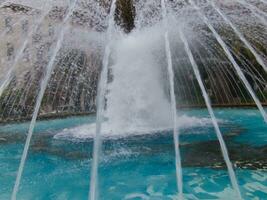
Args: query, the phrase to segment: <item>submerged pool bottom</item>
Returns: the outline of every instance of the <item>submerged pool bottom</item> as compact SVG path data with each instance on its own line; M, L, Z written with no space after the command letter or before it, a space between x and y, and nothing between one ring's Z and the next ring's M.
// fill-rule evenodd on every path
M145 199L160 200L177 199L177 190L175 172L173 138L170 130L147 135L132 136L117 138L106 138L103 143L103 151L99 171L99 199L108 200L130 199L134 200ZM87 199L88 195L91 164L92 147L93 141L89 138L64 137L55 139L55 135L67 129L94 122L94 117L73 117L65 119L38 122L23 176L18 199L32 200L67 199L73 200ZM266 126L257 110L251 109L217 109L215 114L220 120L220 127L224 135L231 159L236 169L236 173L244 199L257 199L262 200L267 199L267 143ZM231 187L228 175L213 128L210 123L199 124L186 127L181 130L181 146L183 173L184 191L186 199L216 199L235 200L234 193ZM0 125L0 200L10 199L15 178L25 140L28 124ZM205 110L192 110L184 113L188 116L194 116L191 123L194 124L194 119L205 119L209 116ZM79 131L79 127L74 130Z

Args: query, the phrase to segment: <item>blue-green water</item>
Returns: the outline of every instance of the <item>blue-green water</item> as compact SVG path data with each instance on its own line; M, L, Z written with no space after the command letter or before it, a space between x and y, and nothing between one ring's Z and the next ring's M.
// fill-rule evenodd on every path
M134 200L144 199L159 200L176 199L177 189L176 191L173 139L170 131L146 135L132 136L124 138L106 139L103 144L103 152L99 175L100 187L99 191L100 199L109 200L129 199ZM94 117L74 117L65 119L38 122L33 139L19 192L18 199L29 200L57 200L76 200L87 199L88 195L90 175L90 166L92 150L92 139L83 139L67 138L55 139L54 135L65 129L94 122ZM253 199L267 199L267 143L266 126L257 110L251 109L217 109L215 114L220 120L220 126L224 134L231 158L235 164L237 176L243 197L248 200ZM235 199L233 190L231 188L229 178L224 166L218 143L213 129L209 123L203 123L203 125L182 128L181 143L184 183L184 190L187 199L223 199L228 200ZM10 198L26 135L29 123L0 126L0 199L5 200ZM201 119L208 117L206 110L185 111L188 116L197 117Z

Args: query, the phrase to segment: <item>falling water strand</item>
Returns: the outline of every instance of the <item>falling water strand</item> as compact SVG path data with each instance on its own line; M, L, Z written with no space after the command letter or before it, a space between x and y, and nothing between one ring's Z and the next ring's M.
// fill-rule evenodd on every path
M220 144L221 149L229 174L232 185L234 189L237 194L239 199L242 199L238 184L234 170L231 161L230 161L226 145L222 136L222 134L219 128L218 123L213 110L211 104L210 100L204 85L197 65L195 61L192 53L189 47L188 42L184 35L182 31L180 29L180 37L184 45L186 52L188 56L194 72L202 92L207 108L212 120L213 125L215 129L216 134Z
M27 16L25 16L16 21L12 24L11 23L11 27L18 26L16 25L21 24L21 22L23 22L26 18L27 20ZM4 37L9 31L9 29L8 28L4 29L2 32L1 30L0 37L0 38Z
M263 11L258 8L250 3L249 3L244 0L237 0L240 2L244 5L245 5L251 9L266 17L267 17L267 14Z
M258 98L255 94L250 84L246 78L240 67L235 60L227 46L220 36L211 24L205 15L203 15L199 8L196 5L192 0L189 0L189 1L194 7L198 12L199 15L208 27L212 32L216 39L223 49L227 56L230 61L237 72L237 73L239 77L243 82L248 91L253 99L266 123L267 123L267 116L265 111L261 103Z
M96 130L94 139L93 152L92 165L90 183L90 187L88 199L91 200L96 200L98 196L98 170L99 160L101 145L101 137L100 137L102 126L103 119L103 115L105 104L105 99L104 95L105 95L107 81L108 75L108 69L110 53L111 52L110 48L111 42L112 32L114 25L114 17L116 6L116 0L113 0L112 2L110 11L108 19L107 40L107 46L106 44L102 65L102 70L100 76L98 87L97 96L97 109L96 126Z
M68 22L71 15L72 14L76 4L77 0L74 0L72 4L71 4L65 17L62 23L63 27L60 32L59 35L56 45L52 53L51 59L50 60L46 68L46 72L45 76L42 80L41 82L41 86L37 99L34 111L30 125L27 137L24 148L19 167L17 174L15 185L13 189L12 196L11 200L16 200L17 193L19 188L20 182L28 152L35 125L36 121L39 111L45 90L49 81L53 67L56 57L56 56L62 45L62 44L64 37L65 32L68 30L69 26Z
M46 10L42 15L35 23L32 28L27 35L21 46L19 47L15 57L11 64L9 69L5 76L3 81L0 84L0 98L6 88L9 84L12 79L12 76L16 67L16 66L23 55L23 53L28 44L31 39L33 35L38 29L38 28L41 24L45 18L48 14L50 10L50 9L45 8L47 4L48 6L50 1L47 1L46 5L43 8Z
M8 78L4 78L4 79L0 84L0 97L1 97L5 89L8 85L10 81L10 79ZM12 75L7 75L7 77L10 77ZM11 71L7 72L10 73L10 72Z
M262 58L260 56L252 46L246 39L244 36L236 27L227 17L215 4L214 2L211 2L212 7L217 11L220 15L231 27L240 39L247 47L252 53L256 59L259 64L263 67L266 72L267 72L267 67L264 62Z
M178 191L178 195L180 200L183 199L183 187L182 172L181 159L179 145L179 133L177 125L177 119L176 121L177 116L176 105L176 100L174 88L174 77L172 60L170 46L169 40L169 36L166 18L167 18L167 13L165 4L165 0L161 0L162 12L165 29L166 31L164 35L165 41L165 49L168 65L168 71L170 88L171 104L172 111L173 125L174 144L175 146L175 158L176 174Z
M266 15L265 16L267 15L262 11L260 10L256 7L250 4L249 4L243 0L237 0L238 2L247 8L258 18L259 18L262 23L266 26L267 26L267 23L265 19L262 15ZM261 14L258 14L259 13Z

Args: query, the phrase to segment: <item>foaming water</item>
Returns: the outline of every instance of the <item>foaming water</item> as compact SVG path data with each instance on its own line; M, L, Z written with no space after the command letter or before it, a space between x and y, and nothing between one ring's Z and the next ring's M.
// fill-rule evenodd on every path
M110 67L111 75L110 73L111 79L108 85L108 92L106 96L107 103L105 116L108 124L113 124L109 128L114 132L127 132L142 129L157 129L160 127L170 127L171 123L171 119L170 112L171 106L164 89L164 79L162 75L161 66L157 58L161 56L161 50L158 45L162 43L162 34L159 26L154 26L156 27L135 31L128 35L122 35L120 39L114 44L113 57L112 55L113 63Z
M173 128L171 125L167 126L159 126L156 128L151 129L153 128L144 127L134 128L126 130L125 129L121 130L117 130L115 133L114 129L113 124L112 124L107 121L103 123L102 136L103 137L107 139L114 139L132 136L140 135L153 134L167 130L171 130ZM87 124L70 128L63 129L63 130L57 133L54 137L56 139L82 139L93 138L95 134L95 130L96 124L94 123L90 123L92 124ZM213 125L210 119L211 118L206 118L204 117L200 118L196 117L192 117L185 115L183 115L176 118L179 123L179 128L204 127ZM223 119L218 121L223 122Z

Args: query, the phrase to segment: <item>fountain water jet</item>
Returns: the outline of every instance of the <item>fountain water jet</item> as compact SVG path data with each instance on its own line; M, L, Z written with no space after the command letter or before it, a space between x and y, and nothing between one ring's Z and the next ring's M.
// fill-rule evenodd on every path
M251 9L256 11L257 12L261 15L265 17L267 17L267 14L263 11L259 9L255 6L250 3L249 3L244 0L238 0L240 3L241 1L243 5L245 5Z
M215 37L217 41L223 49L228 58L234 67L239 77L243 82L249 93L253 99L259 110L265 122L267 123L267 115L261 103L258 98L255 94L250 84L242 71L240 67L235 60L233 56L225 43L217 32L211 24L206 16L202 13L200 9L193 1L194 0L189 0L190 3L198 13L201 18L211 31Z
M90 195L92 194L93 196L94 197L90 199L96 199L97 197L97 187L98 179L97 181L98 171L98 163L100 162L99 155L100 150L101 146L101 142L102 132L102 123L104 120L103 113L105 109L104 108L105 102L104 104L105 91L109 91L110 88L106 88L107 82L108 82L106 78L108 73L107 71L108 71L103 69L102 73L104 73L104 79L103 76L101 81L102 83L99 84L100 90L99 88L97 89L102 91L98 92L98 108L101 108L99 109L98 110L98 122L97 120L98 126L95 132L93 131L95 134L94 151L94 155L93 162L92 161L93 166L90 186L93 191L92 193L90 191ZM176 118L176 101L174 91L174 80L173 82L174 75L174 71L173 66L172 68L173 62L171 52L170 44L172 41L169 34L169 30L167 26L167 24L165 2L162 2L163 7L162 5L163 21L165 26L164 31L165 51L164 58L167 58L167 62L163 59L168 65L169 79L170 91L168 91L168 95L169 93L171 97L172 115L170 115L174 118ZM128 57L123 54L119 54L120 59L124 59L122 60L124 61L119 63L119 64L121 68L123 66L121 65L126 63L128 65L124 68L134 68L135 66L132 63L133 60L143 54L146 54L139 60L145 60L145 62L141 62L141 65L140 63L138 64L144 68L145 69L140 71L145 75L149 76L150 74L145 65L144 64L147 60L149 61L152 57L151 58L150 53L154 55L155 51L150 51L150 49L146 49L149 55L141 48L140 49L141 53L137 55L129 56ZM33 125L31 133L32 134L34 130L34 123L35 123L42 100L42 96L44 95L44 91L46 87L47 83L48 80L52 70L53 70L53 66L52 65L48 67L47 72L47 77L42 85L41 92L39 93L37 102L41 102L40 103L36 105L35 112L34 114L32 123ZM177 171L182 170L181 166L177 166L179 163L177 162L177 158L181 159L180 158L180 154L178 157L177 154L181 152L179 152L179 142L177 126L181 124L179 120L177 125L175 121L172 127L173 128L174 126L174 138L176 157L176 165L177 173L176 172L177 178L177 183L179 182L179 175L180 175L182 180L182 174ZM109 49L105 51L105 56L102 64L107 66L107 68L106 69L108 68L114 70L110 73L113 73L115 70L109 66L109 61L109 57L112 57L115 53L113 55L113 51L111 51L111 37L110 36L106 49L108 48ZM132 40L132 35L128 34L125 38L127 38L126 44L124 43L124 47L119 50L123 49L127 51L130 49L130 53L128 52L128 54L135 54L137 52L132 52L131 46L129 46L125 49L125 48L127 45L140 42L139 38L136 40ZM152 65L148 68L154 70L155 68L154 64L163 64L158 60L156 59L145 64ZM217 125L217 130L215 124L215 130L221 131L219 129L219 128L210 104L209 104L208 108L210 108L209 111L213 113L213 115L211 114L212 119L214 124L216 123ZM137 86L138 88L141 84L140 83L140 79L137 79L136 75L133 79L128 79L129 80L130 84L134 84L137 80L139 85ZM139 106L146 112L147 115L148 111L150 111L151 107L148 107L147 104ZM202 91L206 97L207 99L207 91L203 90L205 89L203 84L201 81L202 85ZM181 184L177 184L178 187L178 191L180 194L183 188L179 189L179 187L182 187L182 182L181 180ZM151 95L150 93L145 97L147 102L150 102L151 98L147 99L147 96L152 96ZM150 82L150 84L154 84L154 82L150 80L152 79L148 79L147 83ZM113 109L113 115L116 115L117 113L115 109ZM191 53L188 45L187 52L189 54ZM108 29L108 34L110 29L113 25L114 24L111 24ZM191 63L196 62L193 60L192 62L193 56L192 54L191 57ZM158 42L155 46L158 50L159 47ZM200 78L199 72L200 71L196 71L199 73L197 74L195 70L196 75L198 75L199 75L199 79L202 81ZM150 38L153 33L153 37L155 32L150 32ZM56 52L60 50L58 48L54 53L56 57ZM116 82L118 77L115 77L116 81L112 80L111 82ZM140 69L141 68L137 66L138 70L135 69L135 71L141 70ZM219 74L220 74L218 70L217 69L213 70L215 71ZM14 100L12 105L15 105L16 100ZM124 76L124 80L127 80L128 75L126 78ZM112 17L114 14L111 8L111 13L113 13ZM185 39L186 43L188 43L186 37ZM158 33L163 34L159 30ZM226 147L222 148L226 151ZM153 87L158 87L158 84ZM26 145L28 145L28 143L30 143L30 138L29 141ZM107 35L111 36L111 33ZM64 36L64 34L63 33L62 40ZM118 41L120 42L126 42L124 41ZM210 48L207 45L206 48ZM213 83L216 83L215 79ZM141 91L137 90L137 93ZM161 114L163 114L160 112L156 112ZM131 109L127 109L126 111L130 110ZM111 58L110 59L110 60L114 61ZM99 106L99 101L101 105ZM111 16L109 19L111 20ZM113 22L113 20L109 22ZM141 32L142 34L145 32ZM163 44L163 40L162 38L162 42ZM141 39L141 43L143 42ZM137 47L141 47L139 46L137 45ZM52 58L53 60L56 58ZM210 71L213 69L209 69ZM129 71L127 72L131 72L133 71ZM167 121L171 121L173 120L169 120ZM139 30L135 31L138 32ZM72 76L72 72L71 75L69 76ZM12 94L15 93L14 91ZM119 53L121 53L120 50ZM221 52L220 52L220 53L224 54ZM159 61L159 63L156 62ZM129 63L129 67L128 64L128 62ZM133 86L136 87L136 85ZM121 92L123 92L122 89ZM209 100L210 99L206 100L209 101ZM221 139L223 139L222 136ZM147 44L143 45L144 46ZM125 70L124 73L125 75ZM209 73L211 72L206 72ZM204 82L204 77L203 80ZM104 82L103 79L105 80ZM156 91L151 91L154 92ZM102 104L102 109L101 107Z
M171 105L173 121L173 136L175 148L175 159L176 173L178 192L179 199L182 200L183 198L183 187L182 172L181 159L179 147L179 131L177 125L177 121L176 100L174 88L174 77L172 59L169 40L169 36L167 22L167 12L165 2L165 0L161 0L162 12L164 27L166 31L164 35L165 43L165 49L167 60L168 68L169 82L171 101Z
M29 148L35 125L39 111L44 94L53 69L53 67L57 54L59 51L63 42L65 32L68 30L69 26L69 19L73 12L77 2L77 0L74 0L70 5L68 11L68 12L64 18L62 24L64 25L59 34L56 45L52 53L52 56L46 68L46 72L45 76L41 81L41 87L38 95L37 100L32 118L29 129L27 137L21 158L21 159L15 183L13 190L11 200L16 200L16 198L18 191L22 175L26 160Z
M266 26L267 26L267 23L265 19L262 15L264 15L266 18L266 14L262 11L260 10L256 7L248 3L243 0L237 0L237 2L238 2L247 8L258 18L259 18L262 23ZM261 14L258 14L259 13Z
M221 132L213 110L211 104L209 97L204 85L199 71L198 66L195 60L191 51L187 40L184 35L182 31L180 29L179 34L181 39L184 45L185 49L186 52L188 56L198 82L202 92L207 108L212 120L213 125L215 129L216 134L219 141L224 160L227 166L228 171L231 182L234 189L237 195L240 200L242 199L237 180L232 164L229 158L228 151Z
M116 0L112 0L110 11L108 18L107 40L107 44L105 48L104 56L103 58L102 69L99 82L98 85L97 100L96 129L94 140L92 165L90 183L90 187L88 199L91 200L96 200L98 197L98 193L97 189L98 183L98 169L99 159L101 147L101 137L100 137L102 126L103 119L103 115L105 104L105 94L107 82L108 75L108 71L109 59L111 51L110 47L111 43L112 32L114 24L114 17L116 6Z
M17 21L11 25L11 27L15 26L19 24L24 20L27 19L27 16L25 16L21 18ZM9 30L7 29L6 29L2 31L0 35L0 39L1 38L7 34Z
M212 7L217 11L224 20L225 21L227 22L238 36L240 39L247 47L252 53L256 59L259 64L263 67L266 72L267 72L267 67L264 62L262 58L261 57L252 46L247 40L244 36L236 27L227 17L215 4L214 2L211 2Z
M24 41L20 47L19 47L15 57L10 66L10 68L6 74L3 81L1 82L0 83L0 98L6 88L9 84L12 79L13 74L17 65L19 61L23 55L23 53L34 33L36 32L43 21L48 14L50 10L50 8L46 8L49 4L50 0L48 0L44 7L46 11L42 14L40 18L36 21L31 30L27 35Z

